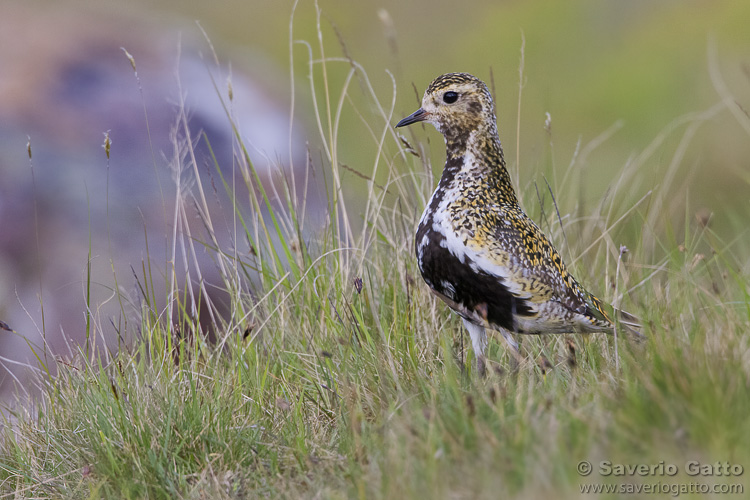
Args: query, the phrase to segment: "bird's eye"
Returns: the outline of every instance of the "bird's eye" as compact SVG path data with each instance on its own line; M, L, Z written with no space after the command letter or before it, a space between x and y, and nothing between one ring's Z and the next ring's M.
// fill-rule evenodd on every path
M449 91L444 93L443 97L443 101L448 104L451 104L457 101L458 97L457 93L453 91Z

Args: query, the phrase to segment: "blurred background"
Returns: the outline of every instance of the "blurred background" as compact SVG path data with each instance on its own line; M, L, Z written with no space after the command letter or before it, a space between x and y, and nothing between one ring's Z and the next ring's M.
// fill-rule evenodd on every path
M121 2L4 0L0 12L0 317L19 333L0 332L0 383L6 390L31 356L24 339L40 344L42 335L54 351L85 338L85 288L88 261L93 262L95 303L107 301L113 291L112 267L119 275L117 286L137 296L130 266L140 269L145 255L145 234L149 234L149 254L159 256L164 273L177 174L189 185L196 175L215 182L210 154L198 139L200 130L208 135L220 166L233 164L233 132L222 103L228 105L268 186L283 173L310 179L311 226L325 221L325 177L314 171L322 156L308 78L308 46L290 40L306 40L315 57L342 58L329 64L329 87L337 100L352 60L361 64L378 99L388 109L396 91L392 123L417 109L423 91L434 77L448 71L469 71L487 82L495 94L500 134L514 179L523 191L546 178L553 184L564 176L579 186L575 200L558 200L564 213L599 203L623 168L636 161L639 172L618 188L636 200L655 187L669 193L662 231L678 228L696 217L728 242L748 235L743 231L750 209L750 1L677 0L476 1L459 4L442 0L349 2L325 0L299 2L273 0L231 1L166 0ZM339 161L350 168L342 172L346 195L356 213L366 186L359 174L373 171L376 142L360 140L386 124L375 112L364 81L359 79L349 87L338 133ZM199 146L196 170L175 174L175 137L184 139L184 129L176 126L181 101L185 102L193 141ZM442 141L436 131L415 129L407 137L427 140L434 173L442 167ZM218 215L229 201L221 194L209 196ZM247 252L228 229L222 244ZM103 313L102 329L118 327L114 314ZM523 48L523 91L519 107L519 72ZM112 141L108 161L103 145L107 131ZM295 86L294 122L288 119ZM125 52L124 47L136 63L137 77ZM313 89L323 100L319 77ZM318 21L325 38L318 42ZM735 102L733 111L722 100Z

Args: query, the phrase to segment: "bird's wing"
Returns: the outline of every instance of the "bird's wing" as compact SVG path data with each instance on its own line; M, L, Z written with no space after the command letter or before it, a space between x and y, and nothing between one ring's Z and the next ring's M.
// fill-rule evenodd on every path
M586 291L568 271L559 254L547 237L539 228L523 211L499 207L494 212L495 216L486 218L486 226L478 229L476 239L468 244L473 250L475 261L484 271L503 279L507 289L517 297L537 304L554 300L575 313L591 317L594 324L602 325L611 323L609 315L604 304Z
M515 296L533 304L549 301L554 301L579 316L582 326L597 330L611 330L617 318L617 324L627 333L634 337L642 338L640 320L632 314L603 302L580 285L576 279L568 271L560 255L546 236L537 225L520 210L509 213L506 209L493 219L488 235L491 235L490 252L484 252L484 256L477 259L485 270L505 280L506 286Z

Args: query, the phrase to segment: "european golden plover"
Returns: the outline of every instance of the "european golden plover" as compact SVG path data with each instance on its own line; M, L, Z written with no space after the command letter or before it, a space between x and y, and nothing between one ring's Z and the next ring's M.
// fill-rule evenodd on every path
M520 207L507 171L497 130L493 99L486 85L468 73L449 73L436 78L425 91L421 108L398 123L396 128L422 121L433 124L444 137L446 144L446 163L439 183L422 215L416 234L416 253L421 274L434 293L463 318L463 323L470 334L479 372L485 373L486 327L500 331L513 348L518 348L509 332L525 334L613 331L614 309L586 291L568 271L559 254L545 235ZM633 317L621 311L623 321L633 321Z

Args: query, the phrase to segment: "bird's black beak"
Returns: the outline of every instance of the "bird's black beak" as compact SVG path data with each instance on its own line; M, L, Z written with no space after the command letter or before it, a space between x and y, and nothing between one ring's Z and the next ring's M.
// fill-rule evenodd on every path
M428 113L423 109L421 108L416 111L410 115L400 121L396 124L396 128L412 124L418 122L426 120L428 117Z

